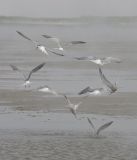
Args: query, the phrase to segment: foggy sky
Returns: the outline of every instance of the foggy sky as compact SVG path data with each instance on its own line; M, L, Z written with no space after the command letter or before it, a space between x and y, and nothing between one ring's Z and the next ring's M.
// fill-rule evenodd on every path
M70 17L89 16L87 15L96 16L137 16L137 0L4 0L0 0L0 15L9 16L18 16L39 17Z

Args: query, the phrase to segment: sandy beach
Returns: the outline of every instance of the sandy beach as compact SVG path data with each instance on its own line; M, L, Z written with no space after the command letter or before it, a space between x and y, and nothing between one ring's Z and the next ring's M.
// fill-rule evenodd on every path
M117 93L111 96L97 97L88 97L78 111L78 120L70 113L68 108L67 108L63 97L44 96L36 92L24 91L14 91L4 90L0 92L1 101L0 118L0 145L1 149L0 154L0 159L20 159L60 159L58 158L67 159L69 158L74 159L123 159L127 160L131 159L135 160L137 157L136 150L137 142L136 138L137 130L136 124L137 122L136 93ZM86 118L89 117L97 128L106 122L113 121L112 126L102 132L99 137L94 137L94 131L89 124ZM74 103L79 101L81 97L71 97L71 99Z

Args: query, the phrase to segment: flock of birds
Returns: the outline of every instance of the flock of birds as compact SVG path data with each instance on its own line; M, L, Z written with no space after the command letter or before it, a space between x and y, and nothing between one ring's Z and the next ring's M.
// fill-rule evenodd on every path
M38 88L37 90L41 92L52 93L50 94L57 95L62 95L66 101L67 105L67 106L76 119L77 119L77 110L82 103L83 103L85 99L91 95L95 95L95 96L103 94L107 94L109 95L117 91L118 88L115 82L114 84L107 79L102 70L102 66L109 63L121 63L121 61L119 58L107 57L101 58L90 56L88 57L71 57L76 60L89 61L95 63L98 67L99 75L104 85L103 87L99 88L92 88L89 86L85 88L78 93L78 95L87 95L83 97L82 101L76 104L73 104L67 96L68 95L58 93L53 89L46 85ZM55 51L50 49L47 47L43 45L42 45L37 41L35 41L30 38L21 32L20 31L16 31L20 36L33 43L37 49L43 53L44 53L45 56L48 56L50 52L58 56L66 56L64 53L64 49L61 43L61 40L55 37L54 37L47 35L42 35L44 38L49 39L57 44L57 47ZM11 67L13 71L19 72L23 76L24 80L23 86L26 88L31 86L31 82L30 79L32 75L33 74L43 68L46 63L44 62L35 67L30 71L28 75L24 74L18 67L12 64L10 64L10 68ZM112 121L108 122L102 125L97 129L95 127L95 125L94 125L89 117L87 117L87 120L94 132L94 135L98 136L102 130L106 129L107 128L114 122ZM70 44L74 45L79 44L83 44L87 42L82 41L71 41Z

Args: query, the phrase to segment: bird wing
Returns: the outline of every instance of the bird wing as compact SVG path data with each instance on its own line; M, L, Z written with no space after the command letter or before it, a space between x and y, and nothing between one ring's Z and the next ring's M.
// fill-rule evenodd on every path
M99 127L96 133L97 137L101 131L109 127L113 122L114 121L109 121L111 122L108 122Z
M99 66L99 72L101 79L106 86L109 87L114 93L117 89L117 87L112 84L105 76L102 72L101 68Z
M89 86L87 87L78 93L79 95L84 94L92 90Z
M14 72L15 71L21 73L24 79L26 79L26 77L24 73L22 73L22 71L14 65L10 64L10 66Z
M56 43L57 43L58 47L64 48L61 46L61 43L59 39L55 37L53 37L49 35L41 35L45 38L50 39Z
M36 47L39 43L36 41L34 41L19 31L16 31L19 35L28 40L34 43Z
M34 68L34 69L31 70L27 78L26 77L26 81L29 80L32 74L33 73L34 73L41 69L45 64L45 63L46 62L42 63Z
M58 95L58 93L54 90L48 86L46 85L42 86L41 86L36 89L39 91L41 91L43 89L43 92L47 92L48 91L44 91L45 88L49 89L50 92L55 95Z
M43 37L48 39L53 38L52 36L44 34L43 36L42 34Z
M96 58L92 56L88 56L90 57L75 57L75 59L80 60L92 60Z
M83 41L72 41L69 43L74 44L84 44L88 42Z
M94 125L88 116L87 119L89 123L94 130L96 130Z
M71 102L65 94L63 95L68 105L69 105L73 104Z
M58 53L47 48L46 49L46 50L52 53L60 56L64 56L64 54Z
M19 31L16 31L19 35L26 39L30 41L33 41L31 39Z
M46 88L51 88L49 86L45 85L43 86L41 86L36 89L38 90Z
M105 59L106 63L114 62L115 63L121 63L122 62L121 59L112 57L108 57Z

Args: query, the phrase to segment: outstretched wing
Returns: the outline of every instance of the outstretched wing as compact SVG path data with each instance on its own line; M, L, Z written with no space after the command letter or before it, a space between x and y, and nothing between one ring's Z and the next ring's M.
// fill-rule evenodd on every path
M91 120L90 120L88 116L87 119L89 123L94 130L95 132L95 127Z
M34 69L31 70L27 78L26 77L26 81L29 80L32 74L33 73L34 73L41 69L45 64L45 63L46 62L42 63L34 68Z
M36 47L39 43L36 41L34 41L19 31L16 31L19 35L28 40L34 43Z
M30 41L33 41L31 39L19 31L16 31L19 35L26 39Z
M53 38L52 36L48 35L44 35L46 34L42 35L43 37L48 39Z
M74 44L84 44L88 42L83 41L72 41L69 43Z
M114 121L109 121L111 122L108 122L103 125L99 127L96 133L97 137L98 136L100 132L109 127L113 122Z
M16 71L20 72L20 68L19 70L15 65L10 64L10 68L11 67L13 71Z
M64 56L64 54L58 53L47 48L46 49L46 50L52 53L60 56Z
M59 48L63 48L61 45L61 43L59 39L55 37L53 37L49 35L41 35L45 38L50 39L55 42L58 46Z
M121 59L112 57L106 57L105 61L103 62L106 63L111 63L112 62L117 63L121 63L122 62Z
M88 57L75 57L75 59L80 60L86 60L91 61L89 60L93 60L97 57L90 56Z
M92 90L89 86L87 87L78 93L79 95L87 93L91 91Z
M39 87L38 86L37 90L43 92L51 93L55 95L58 95L58 93L54 90L48 86L46 85L43 86Z
M10 64L10 66L14 72L15 71L21 73L24 79L26 79L25 73L24 75L21 70L14 65Z
M105 76L102 72L101 68L99 66L99 72L101 79L106 86L111 89L112 92L115 92L117 89L117 87L110 82Z
M72 104L66 95L65 94L63 95L68 105L71 105Z

